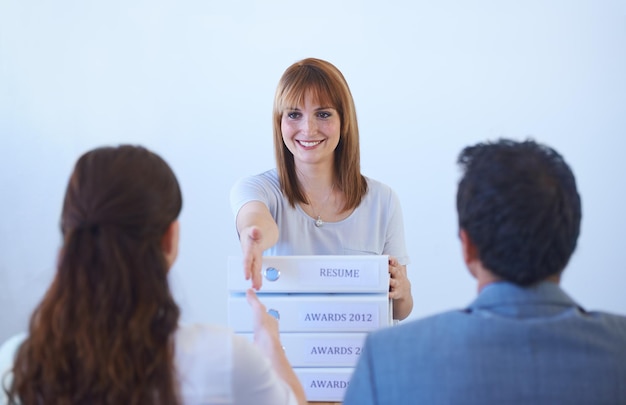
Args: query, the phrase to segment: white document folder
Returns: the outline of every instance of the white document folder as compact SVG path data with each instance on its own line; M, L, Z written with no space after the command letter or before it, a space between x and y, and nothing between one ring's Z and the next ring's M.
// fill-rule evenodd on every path
M353 368L293 368L295 372L302 384L305 392L307 401L320 401L339 402L343 400L347 388L349 384L350 378L353 372Z
M281 333L280 336L281 343L292 367L354 367L362 350L367 333ZM242 333L240 334L253 341L253 333Z
M286 332L369 332L392 324L391 307L387 293L375 294L267 294L259 295L259 299L266 307L268 312L279 319L279 326L281 333ZM236 332L251 332L253 327L252 312L244 294L231 294L229 298L228 317L230 326Z
M364 255L352 256L340 255L321 256L264 256L262 263L263 286L257 294L269 313L278 319L281 341L288 359L303 385L308 401L342 401L352 373L360 355L368 332L393 325L393 309L389 294L388 255ZM245 292L252 284L244 278L242 258L230 256L228 260L228 286L229 290L228 321L231 328L237 333L253 340L253 325L252 312L245 298Z
M379 293L388 292L389 288L388 255L320 255L318 256L263 256L262 268L263 284L259 293L320 293L324 292L341 293ZM242 257L229 256L228 261L228 287L231 292L242 292L251 287L250 280L245 280L243 269Z

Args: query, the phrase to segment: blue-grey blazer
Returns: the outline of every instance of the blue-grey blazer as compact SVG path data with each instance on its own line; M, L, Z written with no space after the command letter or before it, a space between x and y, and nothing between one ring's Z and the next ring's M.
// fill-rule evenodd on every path
M397 404L626 404L626 317L598 312L587 312L580 307L555 283L545 282L531 288L524 288L501 281L487 286L467 309L448 312L371 333L367 339L344 399L344 405Z

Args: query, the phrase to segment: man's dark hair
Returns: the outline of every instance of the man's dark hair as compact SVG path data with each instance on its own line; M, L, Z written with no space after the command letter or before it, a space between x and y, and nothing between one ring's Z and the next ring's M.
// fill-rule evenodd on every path
M465 172L458 186L457 207L460 228L464 230L477 249L478 255L484 267L499 277L517 284L526 286L534 284L563 271L575 249L580 230L581 212L581 203L573 173L560 154L550 147L528 140L521 142L503 139L496 142L484 143L465 148L459 155L458 162Z

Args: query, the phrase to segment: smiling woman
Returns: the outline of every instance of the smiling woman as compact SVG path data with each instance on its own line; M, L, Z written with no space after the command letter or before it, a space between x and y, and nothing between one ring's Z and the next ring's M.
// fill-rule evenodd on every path
M325 106L320 105L319 96L314 96L310 90L305 94L301 109L297 106L288 109L282 114L281 123L282 140L284 144L301 166L316 165L325 165L332 168L334 152L339 143L341 123L337 110L329 105Z
M410 283L406 275L406 266L409 261L405 244L402 213L398 197L389 186L360 174L359 132L354 102L348 85L342 73L332 64L324 60L309 58L295 63L286 69L278 84L274 100L273 125L276 168L238 181L231 190L231 204L240 237L246 279L252 279L252 286L258 289L261 285L261 255L389 255L390 289L389 297L393 299L394 319L405 319L413 308Z

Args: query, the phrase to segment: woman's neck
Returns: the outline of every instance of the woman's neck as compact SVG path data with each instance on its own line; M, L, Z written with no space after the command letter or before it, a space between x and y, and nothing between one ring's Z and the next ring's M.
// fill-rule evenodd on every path
M343 206L344 202L343 194L336 184L332 167L323 167L310 165L303 169L302 167L296 169L297 176L303 191L307 199L307 203L301 205L304 211L315 220L321 220L322 222L335 222L344 219L349 213L344 212Z
M335 185L334 172L332 166L311 165L307 165L303 167L296 167L296 172L298 180L304 191L307 195L312 195L325 194Z

